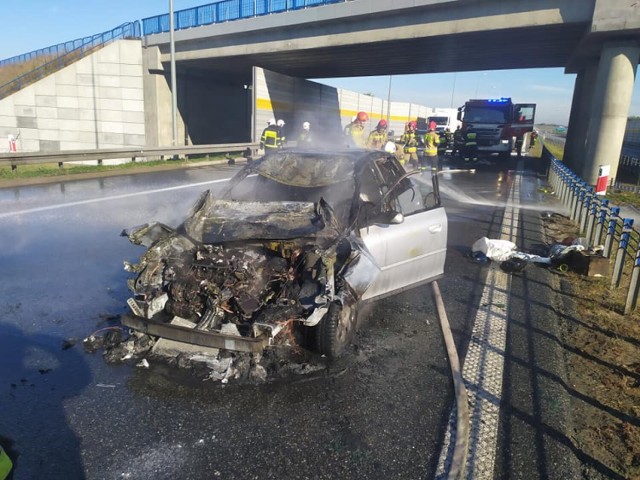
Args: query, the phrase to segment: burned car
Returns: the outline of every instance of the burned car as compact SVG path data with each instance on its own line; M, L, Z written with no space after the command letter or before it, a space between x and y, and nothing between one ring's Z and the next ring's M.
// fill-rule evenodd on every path
M436 175L406 171L394 157L384 152L352 149L344 152L281 151L254 161L240 170L220 193L203 192L184 222L175 229L160 223L147 224L122 232L135 244L148 247L137 265L125 263L125 268L137 275L128 282L134 295L128 302L133 314L123 318L124 325L146 334L197 345L246 352L258 352L298 327L311 333L313 347L321 354L335 358L351 341L362 304L436 279L443 273L447 238L447 217L439 199Z

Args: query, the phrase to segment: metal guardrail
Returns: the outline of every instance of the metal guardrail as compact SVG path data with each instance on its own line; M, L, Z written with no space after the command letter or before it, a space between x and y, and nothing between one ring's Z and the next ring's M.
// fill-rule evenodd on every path
M96 48L103 46L115 40L130 38L141 38L140 22L136 21L123 24L109 31L69 42L52 47L35 51L40 56L47 59L56 51L54 58L0 86L0 99L5 97L36 81L52 72L70 64ZM19 58L24 57L22 61L26 61L37 56L32 52L21 56L14 57L0 62L0 66L17 63ZM70 45L74 47L69 50Z
M174 20L175 30L179 30L242 19L302 9L319 6L345 2L350 0L221 0L221 1L174 12ZM142 19L142 26L144 35L148 35L169 32L169 13Z
M11 170L16 170L19 166L49 163L57 163L60 168L66 162L88 161L98 161L99 165L103 159L113 159L130 158L132 162L140 158L162 158L166 157L199 155L211 153L227 153L245 151L250 148L252 154L257 148L259 143L234 143L230 144L217 144L190 146L172 147L119 148L115 149L72 150L53 153L30 152L10 153L0 153L0 167L11 166Z
M586 183L561 162L552 157L545 147L543 155L551 156L551 166L549 174L549 183L562 203L568 210L571 218L579 227L585 238L588 245L604 245L603 256L613 262L613 270L611 275L610 288L620 288L627 272L628 282L624 313L627 314L636 309L640 290L640 234L634 227L634 218L620 218L620 207L611 205L609 200L594 193L594 188Z

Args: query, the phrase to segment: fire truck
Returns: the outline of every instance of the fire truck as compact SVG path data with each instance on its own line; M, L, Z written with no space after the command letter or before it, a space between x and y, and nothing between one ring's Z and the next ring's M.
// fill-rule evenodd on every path
M513 149L520 155L525 133L533 131L535 116L536 104L513 104L510 98L500 98L498 99L471 99L458 109L457 119L462 121L462 131L476 133L477 150L482 153L498 153L501 157L506 158L510 156Z

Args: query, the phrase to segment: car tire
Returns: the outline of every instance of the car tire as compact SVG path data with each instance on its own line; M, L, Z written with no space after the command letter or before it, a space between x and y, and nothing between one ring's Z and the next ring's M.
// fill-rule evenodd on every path
M357 319L357 309L355 304L353 305L344 306L337 303L332 303L328 311L316 327L316 350L321 354L331 358L339 357L352 340L356 329Z

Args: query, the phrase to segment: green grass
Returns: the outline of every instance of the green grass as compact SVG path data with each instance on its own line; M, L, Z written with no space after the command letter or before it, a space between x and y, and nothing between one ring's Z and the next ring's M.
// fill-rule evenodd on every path
M564 147L554 143L548 142L544 144L546 145L545 146L554 157L559 160L563 160L564 152Z
M640 197L637 193L633 192L628 192L616 191L611 189L606 193L606 198L610 199L612 204L617 205L631 205L637 208L640 208Z
M130 162L117 165L78 165L66 163L62 168L58 167L57 163L50 163L44 164L19 166L15 171L8 167L0 168L0 181L5 180L25 179L43 177L54 177L67 176L85 173L96 173L114 171L126 171L144 168L167 166L178 163L184 165L195 164L213 160L220 160L225 158L225 154L214 154L216 155L193 157L188 159L172 160L162 160L139 162Z

